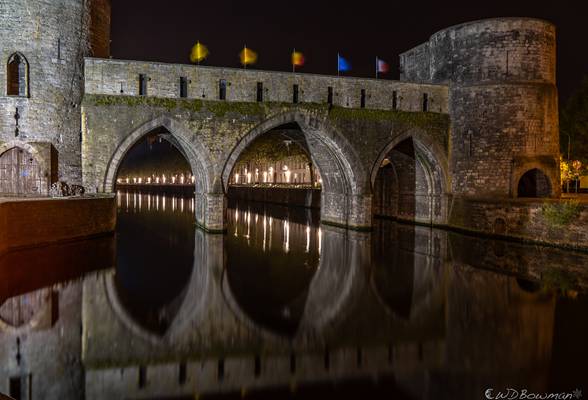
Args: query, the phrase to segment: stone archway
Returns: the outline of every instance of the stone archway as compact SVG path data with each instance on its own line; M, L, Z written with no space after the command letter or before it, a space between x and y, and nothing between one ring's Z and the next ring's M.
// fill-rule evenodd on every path
M550 197L552 194L552 185L548 176L541 170L537 168L533 168L524 173L518 180L517 191L517 197L538 198Z
M406 132L397 136L387 144L376 160L372 168L371 179L373 198L373 211L375 215L402 219L429 224L442 224L446 222L447 216L447 201L446 196L448 184L447 158L437 144L425 132Z
M207 148L182 124L172 118L163 116L149 122L136 129L123 139L112 155L106 169L102 186L103 192L113 192L118 170L126 154L141 138L157 129L163 129L169 133L167 140L175 146L184 156L190 165L193 174L195 178L195 212L196 222L204 229L215 232L224 230L224 200L220 183L214 177L214 167Z
M358 155L353 151L352 147L346 139L323 121L308 112L298 110L277 115L265 121L244 135L231 151L222 169L222 179L223 189L226 194L231 173L241 154L254 140L271 130L284 125L295 123L300 128L301 134L297 141L303 141L309 153L313 164L317 166L322 179L321 208L321 222L356 229L371 228L371 201L369 190L366 186L364 168Z

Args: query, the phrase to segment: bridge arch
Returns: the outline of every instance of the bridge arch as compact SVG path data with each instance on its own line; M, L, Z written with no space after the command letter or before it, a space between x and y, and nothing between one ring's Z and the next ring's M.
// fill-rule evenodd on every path
M144 124L125 137L116 148L108 163L103 183L105 192L113 192L118 171L126 154L141 138L159 128L165 129L170 134L165 138L176 147L189 163L195 179L195 214L197 223L205 227L212 227L213 229L220 224L216 221L210 221L209 209L210 193L222 193L218 179L214 179L214 166L210 158L208 150L191 131L182 124L169 116L161 116ZM223 205L221 200L221 210Z
M322 180L321 207L321 220L326 223L354 228L363 228L371 226L371 200L365 177L364 168L359 157L350 144L345 138L323 120L309 112L298 110L278 114L264 121L245 134L231 150L222 168L222 178L223 192L227 192L231 173L243 151L256 139L272 130L288 124L296 123L302 133L297 137L292 137L295 141L306 146L313 164L318 167Z
M429 134L419 129L409 129L394 136L381 151L371 169L370 180L374 201L373 208L374 215L412 220L418 222L430 224L437 223L445 223L447 218L447 202L446 195L449 185L448 160L445 152L441 147ZM386 177L386 165L389 170ZM391 196L390 190L395 191Z

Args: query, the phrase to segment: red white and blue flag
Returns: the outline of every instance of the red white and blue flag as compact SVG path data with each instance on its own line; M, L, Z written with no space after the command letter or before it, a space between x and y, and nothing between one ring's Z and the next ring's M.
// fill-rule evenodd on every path
M387 63L383 60L376 57L376 76L380 73L385 73L389 72L389 64Z

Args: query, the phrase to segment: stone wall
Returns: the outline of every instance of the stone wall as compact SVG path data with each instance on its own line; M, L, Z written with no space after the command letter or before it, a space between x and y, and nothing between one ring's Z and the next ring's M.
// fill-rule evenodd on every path
M311 208L320 208L320 189L283 188L269 187L237 186L230 186L227 195L229 199L279 204L293 206Z
M553 198L559 196L559 139L557 93L555 82L555 27L548 22L529 18L498 18L464 23L433 34L427 43L401 54L401 81L450 84L449 113L453 122L451 138L452 194L517 197L516 186L523 173L533 168L539 168L550 178Z
M0 119L0 144L17 139L27 143L40 142L52 144L58 153L58 168L53 175L60 179L75 183L81 183L80 130L80 106L83 88L83 57L92 54L93 49L99 55L108 56L110 37L110 0L83 1L79 0L31 0L27 1L1 0L0 5ZM27 96L7 96L7 61L13 53L18 53L27 60L28 92ZM18 108L19 119L14 118ZM18 137L15 131L18 123Z
M572 248L588 249L588 232L585 227L588 223L588 203L568 203L564 201L550 200L545 201L514 199L494 199L479 199L456 197L450 204L449 223L451 227L463 229L478 233L486 233L533 242L539 242ZM571 204L570 209L566 210L566 204Z
M90 236L114 231L116 220L116 203L113 196L96 196L94 197L47 199L0 199L0 253L10 249L32 246Z
M263 83L263 102L293 103L293 85L297 84L299 88L299 102L326 104L328 99L328 88L333 87L333 105L352 108L361 108L361 89L365 90L365 108L389 110L393 109L393 91L397 94L397 109L407 111L422 111L423 93L428 95L430 111L447 113L447 87L443 85L425 84L416 84L394 81L346 77L326 76L311 74L200 66L117 60L94 59L86 58L85 63L85 93L90 94L121 95L134 96L139 95L139 75L144 74L147 78L147 96L170 98L180 98L180 76L188 79L187 98L207 100L219 100L219 82L222 78L227 82L226 101L257 102L257 82Z

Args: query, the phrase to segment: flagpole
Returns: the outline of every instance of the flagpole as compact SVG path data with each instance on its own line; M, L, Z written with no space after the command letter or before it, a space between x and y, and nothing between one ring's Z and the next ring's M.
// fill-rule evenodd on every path
M293 49L293 52L291 57L292 67L292 72L295 73L295 64L294 59L296 51L294 47Z
M378 78L379 67L378 62L378 58L376 55L376 81Z
M243 55L243 64L245 70L246 68L247 62L245 61L247 61L246 44L244 44Z
M340 74L340 56L338 52L337 54L337 75L339 78Z

